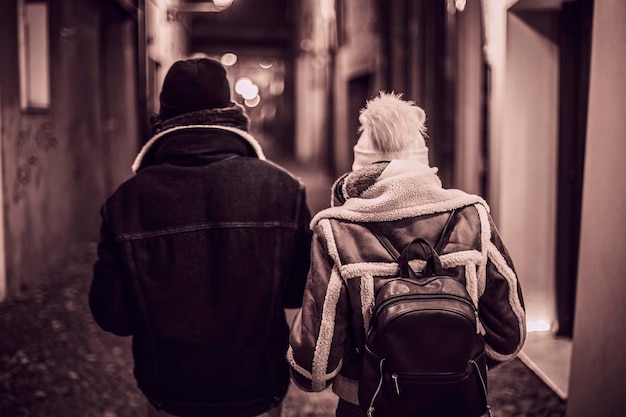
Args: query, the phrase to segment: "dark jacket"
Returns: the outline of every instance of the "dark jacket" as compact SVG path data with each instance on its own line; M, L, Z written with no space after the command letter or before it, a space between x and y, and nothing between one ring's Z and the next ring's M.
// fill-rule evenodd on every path
M312 220L313 236L311 266L301 313L294 319L288 355L293 371L293 380L306 391L320 391L332 383L334 392L345 401L358 405L358 382L361 371L361 359L376 293L386 278L399 277L398 265L365 224L375 222L399 252L415 237L422 237L435 247L451 211L456 209L439 249L442 265L447 273L464 283L478 310L490 366L513 359L522 347L526 335L524 306L520 286L510 257L489 214L489 208L482 198L459 191L443 189L438 177L430 170L400 170L378 182L378 176L386 164L365 167L350 174L336 185L334 191L347 197L344 203L319 212ZM409 263L417 273L424 268L425 261L413 260Z
M286 171L264 159L260 146L250 135L237 129L202 126L186 126L167 130L154 137L142 150L134 167L139 172L123 184L107 199L102 208L101 236L89 299L93 317L102 328L121 336L133 335L134 372L140 388L155 406L177 415L253 416L262 413L285 396L289 382L289 368L284 356L288 345L288 329L283 308L299 308L309 263L310 233L308 226L310 216L302 183Z

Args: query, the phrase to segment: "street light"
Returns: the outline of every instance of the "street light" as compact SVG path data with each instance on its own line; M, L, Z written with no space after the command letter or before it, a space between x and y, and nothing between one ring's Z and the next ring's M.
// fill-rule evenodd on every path
M167 8L167 21L179 21L179 15L185 13L216 13L221 12L229 8L233 4L234 0L213 0L211 1L187 3L189 2L183 2L177 6Z
M230 7L232 4L234 0L213 0L213 2L217 7L226 8Z

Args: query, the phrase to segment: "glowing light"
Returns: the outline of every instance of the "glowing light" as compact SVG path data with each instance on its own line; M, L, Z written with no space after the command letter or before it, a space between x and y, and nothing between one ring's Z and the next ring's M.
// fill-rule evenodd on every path
M232 53L226 53L221 56L220 61L224 66L230 66L234 65L237 61L238 58L236 54Z
M233 2L235 0L213 0L213 4L214 3L216 7L221 8L226 8L230 6Z
M274 60L270 59L266 59L259 62L259 66L262 68L267 69L271 68L274 64Z
M254 84L252 84L246 88L241 94L241 96L245 99L252 99L258 96L259 91L259 87Z
M248 107L256 107L260 102L260 97L261 96L257 95L256 96L250 99L246 99L244 100L244 104Z
M466 6L466 0L455 0L455 5L456 9L460 12L463 12Z
M241 95L242 91L249 86L253 84L250 78L246 77L241 77L236 81L235 86L235 91L239 94Z
M551 323L547 320L543 319L540 319L536 320L531 320L527 321L527 332L535 332L548 331L552 329Z
M242 96L245 99L252 99L258 95L259 89L257 85L253 83L251 79L247 77L241 77L236 81L235 86L235 92Z

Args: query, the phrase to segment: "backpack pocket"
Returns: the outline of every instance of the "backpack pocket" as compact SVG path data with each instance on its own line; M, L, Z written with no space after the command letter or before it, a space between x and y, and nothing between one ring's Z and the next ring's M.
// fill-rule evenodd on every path
M373 352L365 350L363 373L368 375L367 379L362 378L359 387L359 397L362 408L366 410L369 417L383 416L406 417L412 416L463 417L478 417L488 412L485 378L486 372L484 353L474 360L469 361L464 372L429 373L408 373L394 372L386 358L378 358Z

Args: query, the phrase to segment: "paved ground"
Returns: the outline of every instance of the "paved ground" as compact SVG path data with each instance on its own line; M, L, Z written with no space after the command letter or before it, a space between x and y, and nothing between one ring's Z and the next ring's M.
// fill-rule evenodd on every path
M52 267L40 277L40 285L30 287L21 299L13 300L0 305L0 417L136 417L145 415L146 404L134 382L129 338L121 338L101 331L91 318L87 304L87 294L95 251L95 243L79 249L66 260ZM489 375L490 399L495 417L565 417L565 404L518 359L491 371ZM304 393L292 386L285 401L283 417L332 417L336 399L329 390L321 393ZM315 210L326 207L328 179L316 172L294 167L310 187L311 206Z
M101 331L92 320L87 305L87 293L96 245L89 245L74 254L70 260L60 263L42 276L42 285L30 288L23 299L10 301L0 306L0 417L132 417L144 415L145 403L134 382L130 352L130 339L118 337ZM561 417L565 415L565 404L519 361L515 360L491 371L489 376L490 400L495 417ZM332 417L336 399L330 391L314 394L304 393L292 387L286 400L283 417Z

